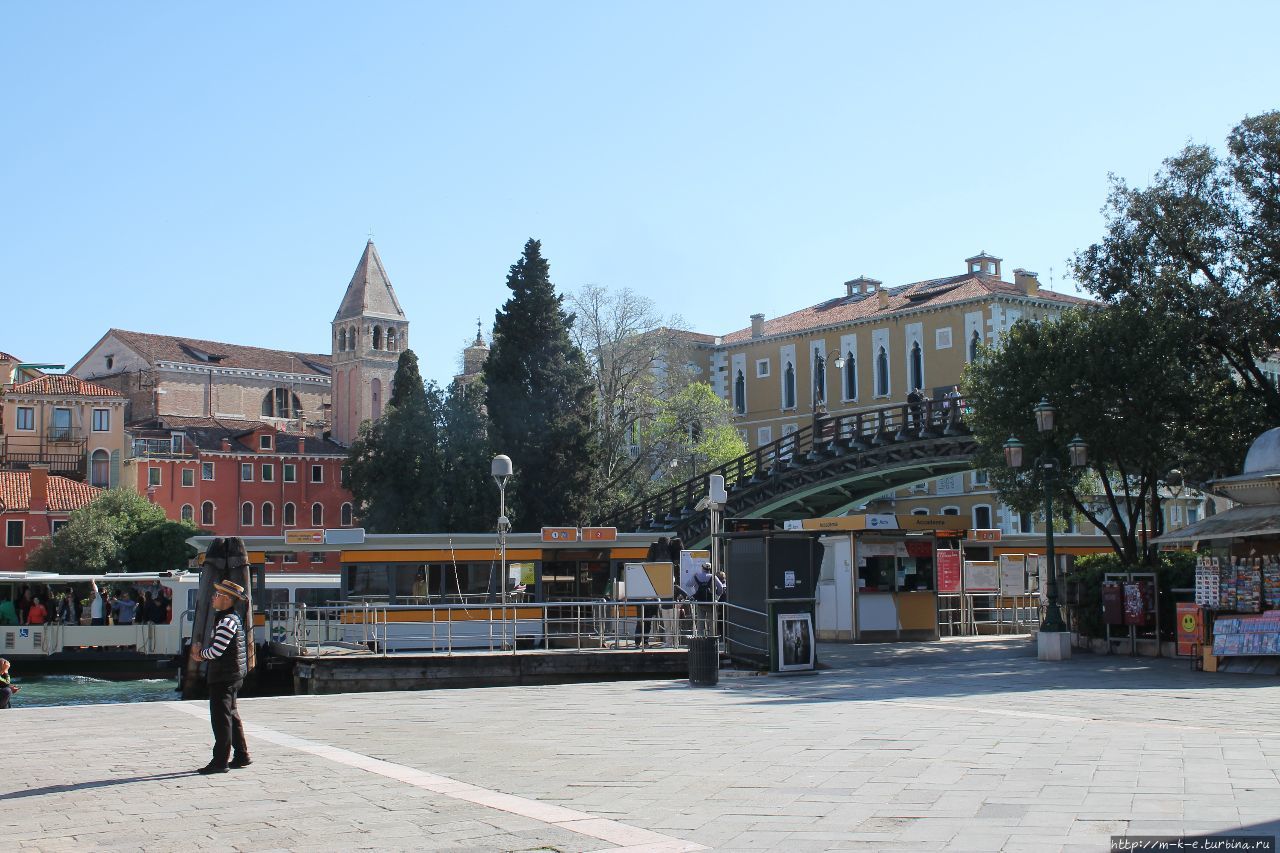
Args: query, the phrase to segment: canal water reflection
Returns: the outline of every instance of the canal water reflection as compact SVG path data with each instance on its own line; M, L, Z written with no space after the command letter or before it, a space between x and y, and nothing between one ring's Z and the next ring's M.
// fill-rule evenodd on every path
M23 677L18 674L13 683L22 689L12 700L12 708L161 701L177 699L177 678L114 681L78 675L52 675Z

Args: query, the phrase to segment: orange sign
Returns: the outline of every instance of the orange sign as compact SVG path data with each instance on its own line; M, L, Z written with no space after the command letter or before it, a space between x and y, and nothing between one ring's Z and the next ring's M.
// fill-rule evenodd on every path
M578 529L575 527L541 527L541 539L545 542L570 542L578 540Z
M1189 656L1195 653L1195 645L1204 643L1204 611L1199 605L1189 602L1179 602L1176 606L1176 626L1177 654L1181 656Z
M585 527L581 529L581 539L584 541L613 541L617 539L618 532L616 527Z
M1001 529L975 529L971 531L976 541L1001 541L1002 533Z
M324 529L294 529L285 531L285 540L286 544L324 544Z

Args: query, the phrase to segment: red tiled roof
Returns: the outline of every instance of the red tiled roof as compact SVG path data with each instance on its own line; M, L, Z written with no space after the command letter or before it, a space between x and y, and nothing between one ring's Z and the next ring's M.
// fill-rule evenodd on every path
M9 389L9 393L16 394L65 395L104 397L124 397L121 393L109 388L89 382L71 375L59 374L57 375L47 375L14 385Z
M889 298L887 308L881 309L876 292L840 297L766 321L763 326L763 336L792 334L817 328L854 322L879 316L886 317L910 309L941 306L991 296L1021 297L1060 303L1064 306L1090 304L1090 300L1042 289L1032 298L1021 287L983 274L967 273L955 276L924 281L886 290ZM730 344L749 340L753 333L749 326L724 336L723 343Z
M104 490L82 482L56 475L48 475L48 510L56 512L69 512L87 505ZM0 471L0 496L8 511L26 511L30 509L31 475L29 471Z
M9 361L19 362L22 360L6 352L0 351L0 360Z
M211 363L225 367L328 376L332 357L328 354L315 354L276 350L189 338L135 332L111 328L108 333L136 351L149 361L168 361L186 363ZM209 356L215 357L217 361L210 361Z

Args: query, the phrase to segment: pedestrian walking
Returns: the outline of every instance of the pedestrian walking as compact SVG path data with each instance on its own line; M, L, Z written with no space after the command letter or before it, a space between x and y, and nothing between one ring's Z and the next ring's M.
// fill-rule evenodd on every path
M202 774L222 773L252 764L237 705L238 693L248 672L246 647L247 638L243 623L235 609L238 604L248 600L243 587L231 581L220 581L215 585L211 604L217 619L211 643L206 649L198 642L192 642L191 659L207 661L207 677L211 728L214 736L213 754L209 763L196 771Z

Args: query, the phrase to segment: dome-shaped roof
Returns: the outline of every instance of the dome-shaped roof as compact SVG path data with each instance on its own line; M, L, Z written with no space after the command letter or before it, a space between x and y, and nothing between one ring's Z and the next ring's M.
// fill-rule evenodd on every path
M1247 454L1242 472L1244 475L1280 472L1280 428L1274 428L1263 433L1255 440Z

